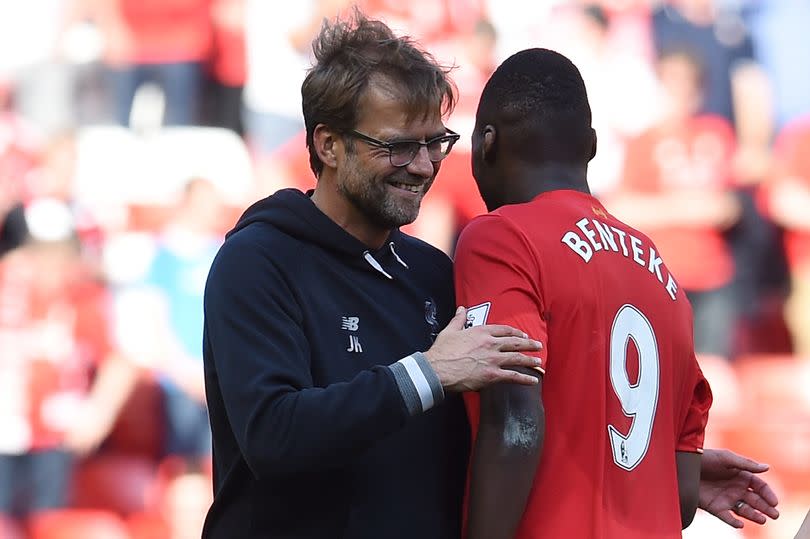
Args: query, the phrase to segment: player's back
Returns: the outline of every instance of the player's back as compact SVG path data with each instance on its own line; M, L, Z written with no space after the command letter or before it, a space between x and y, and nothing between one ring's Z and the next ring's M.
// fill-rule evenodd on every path
M529 271L546 335L542 335L547 352L542 392L546 418L543 454L517 538L569 537L620 538L681 537L679 502L675 450L700 451L707 412L712 398L693 354L691 307L648 237L614 218L592 196L574 191L554 191L537 196L531 203L506 206L486 218L503 220L522 240L535 264Z

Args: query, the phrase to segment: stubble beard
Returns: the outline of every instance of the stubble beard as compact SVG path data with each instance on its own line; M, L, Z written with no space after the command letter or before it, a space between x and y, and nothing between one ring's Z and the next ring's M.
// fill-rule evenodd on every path
M338 188L341 194L363 213L374 224L385 229L393 229L414 222L418 216L422 199L424 195L412 201L399 198L389 192L389 182L396 181L397 176L405 183L409 182L407 173L393 175L383 178L370 175L354 165L345 170L338 182ZM431 179L426 186L425 194L432 183Z

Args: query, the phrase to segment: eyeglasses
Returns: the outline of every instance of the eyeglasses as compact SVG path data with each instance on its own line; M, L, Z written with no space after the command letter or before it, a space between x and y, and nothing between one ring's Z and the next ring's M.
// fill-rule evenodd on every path
M354 130L347 131L348 134L361 140L372 146L388 150L390 164L395 167L404 167L410 164L415 158L422 146L426 147L430 161L434 163L442 161L449 153L454 145L460 138L459 134L447 129L447 133L424 142L413 140L404 140L389 142L379 140Z

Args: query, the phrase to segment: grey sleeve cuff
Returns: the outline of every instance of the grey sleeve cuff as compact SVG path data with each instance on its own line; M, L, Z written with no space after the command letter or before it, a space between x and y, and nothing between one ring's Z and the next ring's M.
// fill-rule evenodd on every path
M415 415L426 411L442 402L445 396L439 378L425 357L421 352L416 352L388 366L390 367L410 415Z

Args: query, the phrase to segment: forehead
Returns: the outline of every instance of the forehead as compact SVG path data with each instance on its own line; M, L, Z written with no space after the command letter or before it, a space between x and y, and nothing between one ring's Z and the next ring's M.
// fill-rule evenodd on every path
M358 119L356 128L362 132L380 138L398 138L421 139L439 135L445 132L439 105L415 111L409 110L402 96L402 90L391 85L371 82L358 103Z

